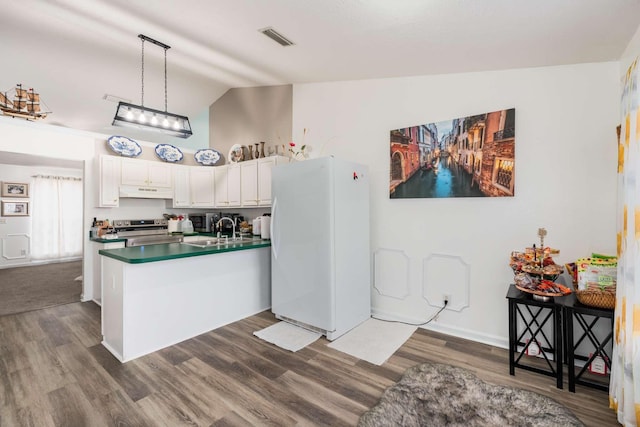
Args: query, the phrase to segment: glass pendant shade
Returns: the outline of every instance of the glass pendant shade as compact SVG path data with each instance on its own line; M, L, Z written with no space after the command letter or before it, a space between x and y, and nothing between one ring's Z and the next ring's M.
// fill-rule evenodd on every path
M129 127L147 130L152 130L164 133L176 137L187 138L193 135L188 117L153 109L124 102L119 102L118 107L112 125Z

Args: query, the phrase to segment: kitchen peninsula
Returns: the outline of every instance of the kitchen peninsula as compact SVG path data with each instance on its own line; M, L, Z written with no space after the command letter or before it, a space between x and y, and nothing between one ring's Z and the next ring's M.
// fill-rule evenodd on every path
M103 345L122 363L185 340L267 309L271 306L270 275L270 241L258 239L223 242L202 247L181 243L99 250L103 262L102 277L102 323Z

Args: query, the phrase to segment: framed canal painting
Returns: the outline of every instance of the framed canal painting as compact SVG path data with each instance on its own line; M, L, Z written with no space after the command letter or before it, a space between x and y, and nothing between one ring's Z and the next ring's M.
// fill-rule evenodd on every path
M390 131L390 199L408 198L496 197L512 197L515 193L515 108L490 112L433 123L418 125Z

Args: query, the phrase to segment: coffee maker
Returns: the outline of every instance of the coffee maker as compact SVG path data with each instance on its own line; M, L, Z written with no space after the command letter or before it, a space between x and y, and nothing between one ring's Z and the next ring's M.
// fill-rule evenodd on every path
M215 234L219 231L221 231L218 226L219 219L223 217L222 213L211 213L206 216L208 216L209 226L210 232Z

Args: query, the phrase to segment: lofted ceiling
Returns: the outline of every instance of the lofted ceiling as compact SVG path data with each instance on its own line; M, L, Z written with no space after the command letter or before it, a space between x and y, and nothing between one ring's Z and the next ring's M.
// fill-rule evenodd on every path
M137 35L141 33L171 46L167 53L168 73L168 111L193 117L205 113L210 105L230 88L299 83L468 72L618 60L640 24L640 0L199 0L25 0L1 2L0 11L0 90L6 91L18 82L37 90L52 113L44 123L109 134L123 132L111 125L118 97L139 105L141 98L141 42ZM163 49L146 43L144 106L164 109L164 82ZM270 25L296 44L284 48L257 31ZM167 142L167 138L148 132L137 136L147 141ZM103 99L106 94L115 97L116 101Z

